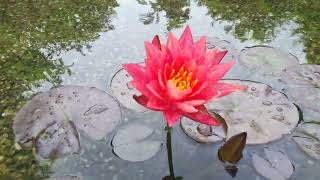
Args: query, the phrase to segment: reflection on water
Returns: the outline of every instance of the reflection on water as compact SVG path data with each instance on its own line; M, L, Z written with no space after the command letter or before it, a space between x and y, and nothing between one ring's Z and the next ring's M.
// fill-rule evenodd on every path
M31 150L23 151L18 145L14 143L13 134L11 127L11 121L15 113L30 95L29 91L34 87L39 86L44 79L53 86L61 83L60 74L64 74L68 70L61 58L55 58L55 56L63 51L67 51L73 49L80 51L87 43L96 39L99 32L114 29L110 22L110 17L114 12L113 8L118 4L114 1L105 1L101 0L85 1L36 1L21 0L17 1L1 1L0 8L0 103L0 179L19 179L23 177L35 178L45 176L46 168L41 166L36 162Z
M21 150L19 146L14 144L11 126L11 121L17 111L33 93L41 88L45 89L60 84L79 84L98 87L107 90L108 79L122 63L130 61L139 63L144 56L143 41L151 38L155 33L159 34L162 40L166 37L168 30L173 30L175 34L179 34L183 26L188 23L196 36L205 34L227 40L233 43L237 49L258 44L267 44L298 56L301 62L320 63L320 37L319 33L320 1L316 0L305 1L301 0L272 1L224 0L158 0L154 1L148 0L127 1L123 0L107 0L75 1L62 0L58 1L45 1L11 0L0 3L0 144L0 178L38 177L45 176L46 168L36 162L31 150ZM174 146L175 165L179 175L190 178L204 178L208 172L217 173L215 177L226 178L223 168L218 164L215 157L211 156L211 162L201 163L208 160L198 156L197 162L187 167L180 159L186 159L181 154L196 152L206 152L215 151L210 146L206 146L201 150L197 149L199 145L190 141L178 132L173 141L180 138L188 142L187 149L179 148L179 141ZM95 163L93 153L85 152L80 158L88 156L94 168L83 170L85 174L101 173L107 167L110 173L119 172L119 177L129 178L125 171L133 172L137 178L152 177L151 172L140 172L140 166L135 166L131 168L129 163L112 160L113 164L101 162L103 166ZM254 173L245 163L239 166L239 177L245 177ZM165 158L158 158L159 168L156 174L166 175L167 166ZM107 155L111 149L105 147L105 142L100 142L95 154ZM298 166L305 171L299 176L308 175L311 171L307 163L314 163L309 161ZM304 162L306 157L298 157L291 156L297 162ZM299 152L290 141L288 147L294 147L292 155ZM121 165L126 167L118 171L114 169ZM165 152L161 152L157 157L166 157ZM273 145L280 145L288 141L283 140ZM71 169L70 172L76 172L80 169ZM152 162L144 162L148 166ZM193 157L188 157L191 162Z

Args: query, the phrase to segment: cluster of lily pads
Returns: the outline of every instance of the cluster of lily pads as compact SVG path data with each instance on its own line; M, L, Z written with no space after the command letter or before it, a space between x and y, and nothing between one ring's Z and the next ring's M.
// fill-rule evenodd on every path
M290 134L295 127L292 137L301 149L314 158L320 159L320 123L306 119L302 122L303 117L300 109L320 114L320 65L300 65L298 59L294 56L268 46L257 46L244 49L239 53L226 41L215 38L208 38L208 48L228 49L228 54L224 57L223 62L238 58L237 63L224 81L234 84L249 86L246 91L240 91L217 99L206 105L212 114L222 121L222 125L217 127L201 124L184 117L181 121L181 126L186 135L200 143L211 143L228 140L232 137L242 132L246 132L246 144L263 144L280 139L284 134ZM144 161L154 156L161 148L163 143L149 138L155 130L143 124L126 124L120 128L116 128L121 124L122 115L122 108L139 113L149 111L137 103L131 96L139 94L129 84L131 77L121 68L113 77L110 86L110 94L96 88L79 86L62 86L54 88L46 92L38 93L18 112L14 120L13 127L16 137L16 141L24 145L33 145L40 159L49 159L58 158L66 155L79 153L81 149L81 143L79 137L79 130L95 141L110 137L111 132L116 131L112 141L113 152L122 159L134 162ZM270 179L288 179L294 171L293 165L285 153L279 150L264 149L268 161L255 154L251 157L253 164L258 173Z

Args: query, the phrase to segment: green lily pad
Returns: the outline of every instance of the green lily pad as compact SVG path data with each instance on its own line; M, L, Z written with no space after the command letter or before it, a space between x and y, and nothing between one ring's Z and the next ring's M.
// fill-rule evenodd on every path
M289 179L293 173L294 171L294 167L293 165L284 152L280 151L275 151L271 149L265 147L264 151L266 156L268 160L266 160L256 154L253 154L252 158L253 164L254 167L257 172L268 179L275 180L282 180Z
M72 86L63 86L52 89L47 92L40 93L33 97L17 114L14 120L13 125L16 141L21 143L26 144L35 138L37 140L32 142L35 143L37 150L43 158L48 158L51 151L57 151L57 155L67 154L64 149L68 149L66 141L72 142L74 146L69 151L78 152L80 148L75 148L78 146L79 142L75 128L81 130L91 138L95 140L101 140L119 124L121 117L121 112L118 103L109 95L103 91L92 87ZM47 144L47 147L43 148L43 144ZM53 149L46 149L50 147Z
M295 136L293 136L293 139L304 152L314 158L320 160L320 126L319 124L311 123L304 123L300 125L299 125L296 132L295 131Z
M283 70L287 68L287 67L294 66L299 64L298 59L294 56L290 54L285 53L277 49L271 47L265 46L256 46L248 48L247 48L241 51L239 56L239 60L240 64L248 68L252 71L254 71L263 75L266 75L279 76Z
M186 134L193 139L198 142L203 143L211 143L224 140L226 136L226 128L223 124L223 123L219 126L211 126L200 123L190 119L186 117L183 117L181 120L181 126L185 134Z
M137 112L142 112L146 111L146 108L145 108L139 104L133 99L133 95L139 95L140 93L132 87L131 87L129 83L132 79L129 75L124 69L120 69L113 77L110 85L112 93L117 100L124 106L127 108Z
M130 124L123 127L117 131L112 141L113 149L114 153L122 159L133 162L138 162L147 160L154 156L161 148L162 142L155 140L150 140L149 137L153 134L154 130L144 125L140 124Z
M298 104L304 107L316 112L320 112L320 65L299 65L297 66L290 67L284 70L281 76L281 80L288 85L284 90L286 94Z
M273 89L269 86L265 84L251 81L231 80L225 80L221 82L248 86L248 90L235 92L227 96L221 97L214 100L211 103L207 104L208 109L218 114L225 119L228 128L227 135L227 139L242 132L247 132L247 144L262 144L276 140L282 137L282 135L287 134L298 124L299 118L299 114L295 105L289 101L285 95Z

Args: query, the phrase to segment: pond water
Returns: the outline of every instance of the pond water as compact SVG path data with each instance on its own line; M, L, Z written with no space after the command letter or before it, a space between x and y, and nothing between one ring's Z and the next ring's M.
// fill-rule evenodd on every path
M135 122L148 125L156 131L151 137L164 143L159 152L150 159L142 162L129 162L117 157L112 151L111 142L114 132L101 141L94 141L81 132L80 136L82 149L80 155L71 155L51 161L37 161L33 148L23 147L14 141L15 136L12 129L12 122L19 109L38 92L45 91L60 85L77 85L94 87L111 93L110 84L113 76L120 69L122 64L130 62L138 63L143 61L145 56L144 41L152 39L156 33L164 43L170 30L179 37L187 23L191 27L194 37L205 35L209 37L217 37L231 43L235 51L240 52L243 48L259 45L267 45L298 58L300 64L320 64L320 0L261 1L188 0L154 0L96 0L75 2L66 0L48 1L7 0L0 3L0 179L40 179L64 175L77 175L87 179L110 179L114 180L139 179L161 179L169 174L165 144L165 123L160 113L150 111L141 113L122 108L122 121L119 127ZM181 176L185 179L232 179L217 156L217 151L222 143L200 144L185 135L177 122L174 128L173 137L173 162L176 175ZM267 144L246 146L242 160L238 164L238 173L234 179L265 179L254 170L251 158L252 152L263 156L263 148L267 146L286 153L295 167L295 171L290 179L320 179L320 162L304 153L296 144L288 134L279 140ZM233 78L244 78L266 83L278 90L282 90L282 85L264 76L252 76L247 72L240 71L226 76ZM320 121L320 114L302 106L304 121ZM315 107L319 106L319 102L315 102Z

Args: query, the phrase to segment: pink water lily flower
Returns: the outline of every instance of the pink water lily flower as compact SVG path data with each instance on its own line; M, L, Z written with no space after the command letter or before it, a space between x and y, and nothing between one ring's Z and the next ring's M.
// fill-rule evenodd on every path
M228 51L219 52L216 48L207 52L206 43L206 39L203 35L195 44L189 27L187 26L179 40L170 32L168 39L166 44L161 44L158 36L155 36L152 42L145 42L146 56L144 65L131 63L122 65L124 68L133 78L131 85L143 95L133 97L137 102L149 109L158 111L162 111L169 127L172 127L183 115L198 122L214 126L219 125L219 121L209 114L204 104L216 98L227 95L235 91L242 90L246 90L245 86L234 85L220 82L219 81L227 72L235 62L231 61L221 64L219 63Z

